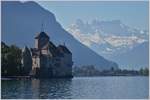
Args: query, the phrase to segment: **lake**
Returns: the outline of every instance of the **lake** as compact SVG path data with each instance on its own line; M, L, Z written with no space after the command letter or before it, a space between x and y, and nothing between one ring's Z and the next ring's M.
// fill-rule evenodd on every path
M28 98L39 99L37 98L60 99L68 99L66 98L73 99L139 99L148 98L149 94L149 81L148 77L136 76L133 77L129 76L115 76L111 77L76 77L72 79L40 79L42 80L37 79L19 80L2 80L1 83L1 98L5 99L12 98L12 99L19 98L19 99Z

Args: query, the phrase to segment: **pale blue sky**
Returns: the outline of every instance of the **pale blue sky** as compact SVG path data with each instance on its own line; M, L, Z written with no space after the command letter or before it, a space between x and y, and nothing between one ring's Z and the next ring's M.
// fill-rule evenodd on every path
M71 24L77 19L81 19L84 21L91 21L91 20L96 18L100 20L120 20L125 24L133 28L143 29L147 29L147 31L149 27L148 25L149 19L148 8L149 10L148 2L146 1L121 1L116 1L118 2L110 1L105 2L103 1L87 2L71 1L72 2L66 1L39 1L41 2L37 2L45 8L52 12L55 16L58 22L65 28L66 28Z

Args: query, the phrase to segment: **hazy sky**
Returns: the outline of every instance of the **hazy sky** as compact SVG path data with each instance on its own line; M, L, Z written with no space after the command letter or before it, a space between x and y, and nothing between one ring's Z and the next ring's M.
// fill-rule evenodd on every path
M41 2L37 2L45 8L52 12L55 16L58 22L65 28L66 28L71 24L77 19L81 19L84 21L90 21L95 18L101 20L120 20L125 24L133 28L143 29L147 29L149 28L148 24L149 20L148 8L149 10L148 2L146 1L121 1L116 1L118 2L110 1L105 2L103 1L87 2L83 2L75 1L77 2L70 1L72 2L67 1L63 2L57 1L39 1Z

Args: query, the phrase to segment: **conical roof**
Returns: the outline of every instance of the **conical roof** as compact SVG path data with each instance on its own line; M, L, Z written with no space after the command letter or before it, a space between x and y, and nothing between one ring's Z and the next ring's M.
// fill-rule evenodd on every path
M49 37L45 32L41 32L35 36L35 40L36 39L43 37L49 38Z
M25 52L29 51L28 47L26 46L24 46L24 49L23 47L22 52Z

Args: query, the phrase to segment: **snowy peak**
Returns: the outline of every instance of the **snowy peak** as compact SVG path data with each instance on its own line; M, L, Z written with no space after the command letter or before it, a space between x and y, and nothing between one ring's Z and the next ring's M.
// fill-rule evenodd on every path
M79 19L69 27L68 27L67 31L79 41L90 48L94 51L101 55L118 63L120 67L122 67L126 68L130 66L130 68L139 68L144 66L148 66L148 56L147 58L148 52L148 46L141 46L146 43L148 43L148 34L149 36L148 30L141 30L133 28L130 27L124 24L119 20L105 21L101 21L97 19L92 20L94 21L88 22L84 22L80 19L79 21ZM142 59L139 58L142 57ZM138 50L137 48L138 46Z
M67 31L71 33L75 38L85 45L89 47L98 53L104 55L117 53L119 49L121 53L123 51L126 49L130 49L144 42L148 41L148 32L145 30L140 30L132 28L124 24L119 20L105 21L100 21L96 19L90 22L85 22L85 23L80 19L79 19L69 27L68 27ZM108 46L103 46L106 45Z

